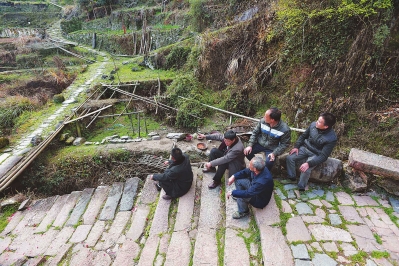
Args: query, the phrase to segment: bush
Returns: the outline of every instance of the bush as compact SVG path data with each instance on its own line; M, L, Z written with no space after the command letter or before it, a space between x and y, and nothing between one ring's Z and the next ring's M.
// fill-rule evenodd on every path
M189 47L181 47L175 46L166 57L166 67L167 69L172 68L180 69L186 62L189 54L190 54L191 50L191 48Z
M65 100L64 96L61 94L57 94L53 96L53 102L57 104L60 103L64 102Z
M6 101L2 104L0 106L0 128L12 128L14 125L16 118L17 118L25 111L31 111L35 109L37 104L33 102L27 98L19 96L15 96L13 97L8 97Z
M9 145L9 139L5 137L0 137L0 149L5 147Z

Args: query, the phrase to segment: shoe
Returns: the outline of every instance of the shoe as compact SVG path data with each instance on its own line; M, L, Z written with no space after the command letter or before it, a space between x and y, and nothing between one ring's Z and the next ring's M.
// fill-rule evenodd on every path
M296 177L288 177L288 179L292 181L296 181Z
M237 211L234 213L233 212L232 218L235 219L240 219L248 215L249 214L249 210L248 212L243 212L241 213Z
M202 172L205 173L216 172L216 168L215 167L211 167L211 168L208 169L208 168L203 169Z
M233 200L235 200L236 202L237 198L236 197L232 196L231 196Z
M171 200L172 198L172 197L166 194L161 197L165 200Z
M305 190L305 188L299 188L297 189L301 192L304 192Z
M218 181L213 181L212 183L208 185L209 190L210 189L213 189L217 187L222 183Z
M157 183L155 183L155 186L158 192L162 190L162 187Z

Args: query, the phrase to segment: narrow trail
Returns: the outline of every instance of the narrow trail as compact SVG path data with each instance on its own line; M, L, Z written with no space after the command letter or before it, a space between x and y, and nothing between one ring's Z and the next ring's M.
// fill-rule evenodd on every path
M90 88L92 83L99 79L104 73L110 63L110 58L107 53L101 52L84 46L84 48L99 55L102 59L101 61L92 63L88 67L86 72L81 74L68 88L64 90L63 94L66 95L66 99L58 109L54 111L54 113L48 117L37 119L44 119L36 128L32 128L30 133L22 137L10 151L0 155L0 182L7 185L2 185L0 189L3 190L8 184L6 178L11 169L23 159L24 155L28 153L32 148L30 144L33 137L40 136L44 139L48 138L54 131L58 123L64 120L66 116L72 115L72 109L79 105L79 101L85 97L80 97L82 93L86 91ZM62 38L60 26L60 22L59 21L48 29L47 33L50 38L60 43L72 43ZM82 84L82 79L85 82Z

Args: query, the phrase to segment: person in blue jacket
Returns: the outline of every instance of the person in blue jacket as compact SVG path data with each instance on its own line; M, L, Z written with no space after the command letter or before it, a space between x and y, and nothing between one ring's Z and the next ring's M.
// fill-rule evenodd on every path
M249 204L256 208L264 208L269 202L271 198L274 187L273 177L267 167L263 158L255 156L257 157L252 158L249 164L249 168L244 169L231 176L228 181L228 185L231 185L234 181L237 189L227 193L227 199L231 196L237 199L238 211L234 213L232 217L235 219L239 219L248 215L249 213Z

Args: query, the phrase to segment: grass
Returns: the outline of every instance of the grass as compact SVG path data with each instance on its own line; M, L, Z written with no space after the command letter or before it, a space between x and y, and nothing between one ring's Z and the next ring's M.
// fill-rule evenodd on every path
M371 257L379 259L377 258L388 258L390 256L388 252L386 251L379 251L375 250L371 252Z
M115 77L117 80L117 75L119 76L120 82L126 83L128 82L137 81L141 82L146 81L157 80L158 78L161 80L172 80L176 77L177 73L172 70L152 70L146 67L139 66L139 62L132 62L128 64L123 65L120 60L115 60L115 63L119 69ZM131 70L134 69L134 71Z
M358 253L351 256L350 257L351 261L353 262L360 263L362 265L366 264L365 263L365 258L369 257L368 256L368 254L364 251L359 251Z
M219 265L224 265L224 252L225 244L224 246L225 233L226 229L225 227L221 227L216 230L216 236L218 252L218 259Z
M0 215L0 232L2 232L6 227L13 215L18 209L18 207L15 203L14 205L9 205L2 207Z
M378 244L382 244L382 240L380 236L376 233L373 234L375 239Z

